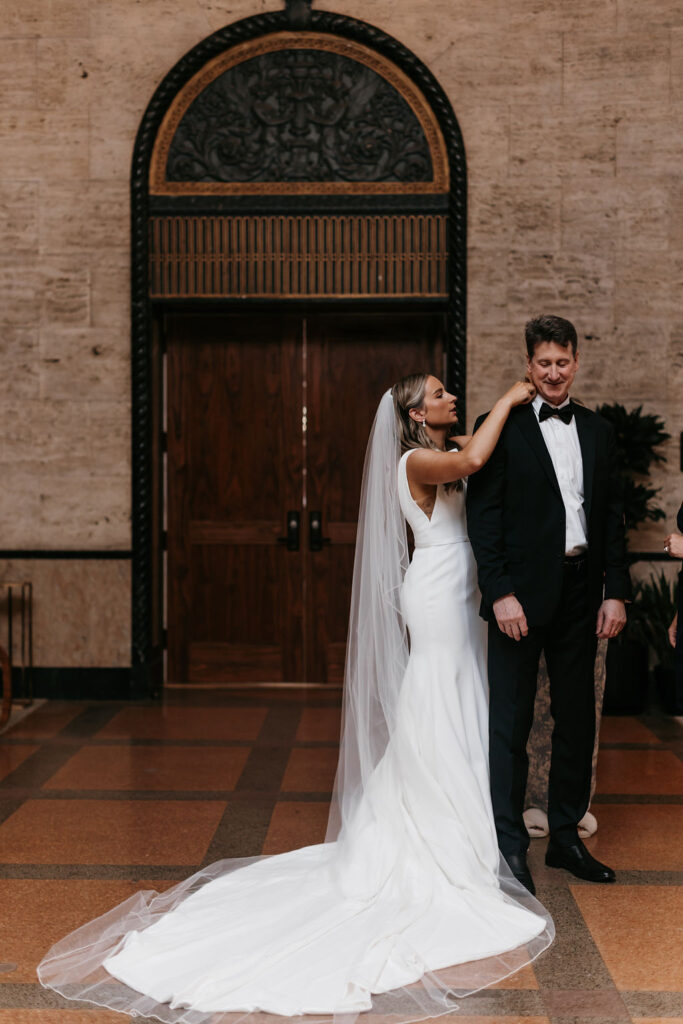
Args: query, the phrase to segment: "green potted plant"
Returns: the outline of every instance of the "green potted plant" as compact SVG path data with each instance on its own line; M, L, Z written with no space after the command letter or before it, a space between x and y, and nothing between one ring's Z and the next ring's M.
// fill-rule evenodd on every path
M630 411L618 403L600 405L595 411L612 424L616 437L624 505L625 522L627 533L647 521L656 522L666 517L657 500L659 489L650 486L649 474L652 466L667 461L659 448L670 436L664 429L663 420L658 415L643 413L642 405ZM603 710L604 714L636 714L642 711L646 701L649 677L649 642L643 622L647 607L636 598L628 610L629 622L625 630L615 639L609 641L607 657L605 695ZM643 584L636 586L636 594L642 594Z
M633 636L650 649L655 657L653 672L660 701L664 710L669 714L681 714L683 710L677 703L674 652L667 632L677 610L677 583L669 579L663 570L656 575L651 573L649 581L639 581L634 588L633 612L630 617L629 628Z

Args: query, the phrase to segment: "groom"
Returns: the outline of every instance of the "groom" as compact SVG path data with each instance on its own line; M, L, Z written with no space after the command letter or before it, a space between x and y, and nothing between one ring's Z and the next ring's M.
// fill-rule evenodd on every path
M522 816L528 765L526 746L533 715L539 657L544 651L549 675L553 729L548 804L550 836L545 863L594 882L614 882L615 872L591 856L578 836L577 825L589 807L595 727L594 668L597 637L615 637L626 623L625 602L631 590L625 558L625 537L614 436L608 423L568 397L579 365L576 329L567 319L548 315L529 320L525 328L528 376L538 391L533 403L513 409L493 455L483 469L469 478L467 498L468 531L478 566L482 616L489 621L490 759L492 801L500 849L515 876L533 893L535 888L525 859L529 841Z

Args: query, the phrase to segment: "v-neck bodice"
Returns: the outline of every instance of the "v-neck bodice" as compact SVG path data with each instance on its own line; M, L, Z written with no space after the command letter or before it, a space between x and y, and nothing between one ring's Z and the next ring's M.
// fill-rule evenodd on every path
M437 485L436 499L430 518L419 506L411 494L407 476L407 461L411 454L420 449L411 449L403 455L399 463L398 478L399 499L402 511L413 532L416 548L462 542L468 540L465 509L465 487L461 490L454 488L447 491L443 484Z

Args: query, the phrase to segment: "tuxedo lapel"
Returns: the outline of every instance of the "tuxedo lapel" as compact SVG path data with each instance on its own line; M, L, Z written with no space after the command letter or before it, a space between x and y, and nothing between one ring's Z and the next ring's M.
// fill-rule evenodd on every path
M580 405L572 403L575 416L583 463L584 507L587 522L589 522L596 457L596 419Z
M557 493L561 498L561 493L551 458L543 437L535 410L530 404L521 407L516 422L519 429L534 452Z

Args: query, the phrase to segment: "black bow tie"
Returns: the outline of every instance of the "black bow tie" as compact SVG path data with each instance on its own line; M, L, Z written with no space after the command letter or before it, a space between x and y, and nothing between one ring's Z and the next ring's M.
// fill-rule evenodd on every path
M566 425L571 422L573 415L573 410L570 403L560 408L555 408L543 401L539 411L539 421L541 424L545 420L552 417L559 417Z

